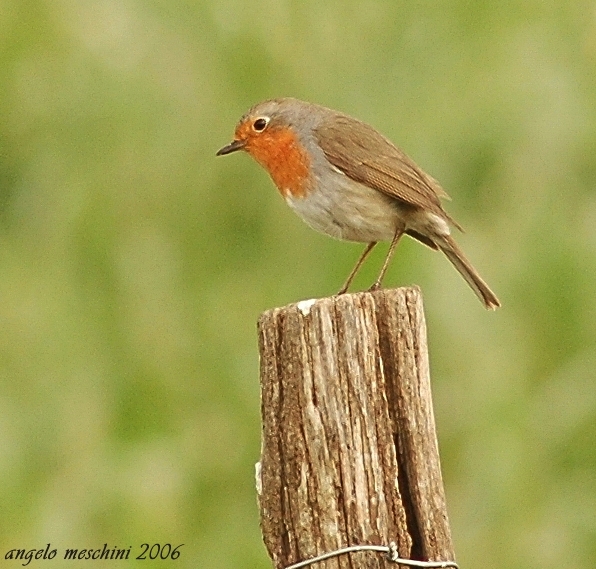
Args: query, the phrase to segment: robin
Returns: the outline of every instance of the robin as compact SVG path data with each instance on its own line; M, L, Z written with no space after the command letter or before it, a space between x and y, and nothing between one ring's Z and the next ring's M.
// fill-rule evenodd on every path
M424 172L403 152L371 126L337 111L291 98L266 100L254 106L241 118L236 127L234 140L216 153L219 157L242 149L251 155L269 174L288 205L312 228L338 239L368 243L339 293L345 293L368 255L379 241L390 241L390 246L379 275L370 290L378 290L400 238L406 234L433 249L442 251L489 310L500 306L499 300L468 260L451 236L450 226L462 229L442 207L440 199L449 197L436 180Z

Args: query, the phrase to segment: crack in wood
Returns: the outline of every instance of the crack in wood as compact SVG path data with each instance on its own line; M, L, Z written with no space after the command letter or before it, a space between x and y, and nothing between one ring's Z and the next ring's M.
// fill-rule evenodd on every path
M297 561L348 545L370 544L385 545L395 540L401 557L425 560L452 560L454 556L447 516L433 416L425 328L420 291L416 287L345 295L313 301L307 312L294 305L268 311L259 320L263 430L260 503L264 541L276 567L281 568ZM344 557L320 563L320 568L380 569L389 567L389 562L376 556Z

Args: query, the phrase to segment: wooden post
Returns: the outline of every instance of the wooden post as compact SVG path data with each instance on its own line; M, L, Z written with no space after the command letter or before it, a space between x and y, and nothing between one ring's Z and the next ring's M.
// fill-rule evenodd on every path
M449 562L454 559L440 467L431 396L425 324L421 294L416 287L344 295L304 302L264 312L258 322L261 364L262 452L256 474L264 542L277 569L344 547L367 544L387 546L395 541L400 558ZM391 565L380 553L356 552L320 562L315 568L385 568Z

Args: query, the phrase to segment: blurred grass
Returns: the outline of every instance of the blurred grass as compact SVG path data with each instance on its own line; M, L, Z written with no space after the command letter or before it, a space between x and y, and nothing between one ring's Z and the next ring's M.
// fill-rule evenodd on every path
M596 7L590 2L423 2L413 5L388 0L335 2L145 1L5 0L0 8L0 554L12 548L134 546L144 543L186 543L178 562L151 562L152 567L271 567L260 540L252 469L259 453L259 413L255 319L263 309L336 291L361 249L313 233L284 206L264 172L243 155L216 160L213 153L231 138L235 121L254 101L289 94L340 109L378 126L442 183L454 199L447 207L468 231L458 240L503 300L503 310L488 315L445 260L413 243L403 243L387 278L388 285L419 283L425 292L436 408L449 510L461 567L593 567L596 563L596 388L596 304ZM364 287L374 278L382 252L377 253L357 282Z

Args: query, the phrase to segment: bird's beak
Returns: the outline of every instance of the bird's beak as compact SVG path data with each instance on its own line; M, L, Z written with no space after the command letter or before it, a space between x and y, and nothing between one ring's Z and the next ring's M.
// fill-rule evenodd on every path
M226 155L239 150L243 149L247 142L243 140L234 140L230 143L219 150L216 154L216 156Z

